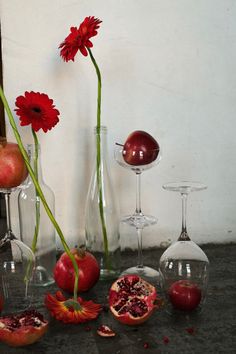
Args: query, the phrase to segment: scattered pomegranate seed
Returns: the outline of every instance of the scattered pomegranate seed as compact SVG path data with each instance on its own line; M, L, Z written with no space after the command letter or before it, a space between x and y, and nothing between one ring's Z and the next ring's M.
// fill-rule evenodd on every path
M195 329L192 327L188 327L190 328L186 328L186 330L189 334L193 335L195 333Z
M87 326L83 329L86 329L84 330L88 332L89 331L91 331L91 326Z
M169 338L166 336L164 336L163 339L163 343L168 344L169 342Z
M103 305L102 308L104 312L108 312L109 310L109 306L107 305Z
M149 343L147 342L145 342L143 346L146 350L147 349L149 348Z

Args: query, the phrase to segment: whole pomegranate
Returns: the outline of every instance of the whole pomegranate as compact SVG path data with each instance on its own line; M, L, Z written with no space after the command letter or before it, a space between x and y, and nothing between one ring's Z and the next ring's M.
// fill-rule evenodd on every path
M144 131L138 130L131 133L126 140L123 149L123 157L126 162L131 165L136 165L136 166L149 164L156 160L159 153L159 145L155 139L148 133Z
M155 287L140 277L136 275L125 275L114 282L110 289L109 294L109 306L112 313L117 320L124 324L131 325L136 325L140 324L144 322L150 317L154 310L157 306L153 303L157 300L157 295Z
M18 186L27 178L28 172L25 163L18 146L16 143L7 142L6 138L0 138L0 188L13 188Z
M33 343L40 339L44 335L47 330L48 326L48 321L46 321L40 313L32 309L33 310L28 310L20 314L8 316L0 317L0 341L1 341L11 346L16 347L25 346Z
M75 248L70 250L74 256L79 268L79 273L78 292L83 292L87 291L93 287L98 280L100 275L100 269L97 261L95 257L91 253L87 251L83 248ZM60 288L70 293L73 293L74 287L74 270L72 262L67 253L63 253L57 262L54 271L54 277L55 281Z

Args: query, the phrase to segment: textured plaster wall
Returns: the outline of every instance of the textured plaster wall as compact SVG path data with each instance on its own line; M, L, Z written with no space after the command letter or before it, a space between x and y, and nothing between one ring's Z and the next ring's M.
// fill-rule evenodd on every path
M52 97L61 114L61 120L57 127L47 134L40 133L39 138L42 146L43 172L45 179L55 192L56 200L56 216L70 244L82 243L84 234L84 206L92 165L92 151L93 127L96 123L96 75L89 59L78 54L74 62L64 63L59 56L58 45L68 35L70 26L78 26L85 16L93 15L103 20L99 34L92 40L94 44L93 53L99 64L103 79L102 102L102 121L109 129L108 142L111 169L121 214L127 214L135 209L135 176L117 165L113 158L113 146L115 141L123 141L130 132L137 129L146 130L157 138L162 148L163 158L159 165L143 174L142 185L142 198L143 212L158 216L158 224L144 230L143 247L156 246L177 238L180 230L181 205L179 195L162 190L162 183L183 179L200 181L208 185L207 191L192 194L189 199L188 220L190 236L198 243L235 241L236 233L236 168L236 141L235 136L236 96L236 0L148 0L107 1L83 0L23 0L0 0L1 17L4 85L6 94L13 110L15 98L26 90L42 91ZM121 245L136 247L136 238L133 230L121 226ZM24 143L31 142L30 129L20 128ZM14 193L13 198L13 225L17 232L17 213ZM9 140L15 139L8 125L7 132Z

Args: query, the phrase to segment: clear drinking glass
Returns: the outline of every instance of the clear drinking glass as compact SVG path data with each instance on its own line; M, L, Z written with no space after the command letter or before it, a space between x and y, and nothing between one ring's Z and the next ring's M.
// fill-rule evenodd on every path
M115 158L119 165L135 173L136 179L136 206L133 214L127 216L121 217L121 222L128 224L136 229L138 244L138 261L136 266L133 266L123 271L121 275L130 274L136 274L148 280L157 281L159 277L159 271L143 264L142 243L142 237L143 229L149 226L157 224L157 218L151 215L147 215L143 213L141 205L141 176L143 172L148 170L155 166L160 162L161 156L160 149L155 149L158 151L152 151L146 153L148 153L157 155L156 159L149 163L144 164L140 165L132 165L127 163L124 159L124 145L120 144L115 144L115 148L114 152ZM136 153L142 155L142 151L136 151Z
M181 233L177 241L170 245L160 258L160 268L159 266L161 287L166 298L166 308L169 313L178 312L193 312L201 310L201 309L206 297L209 273L209 261L206 255L200 247L190 239L187 229L186 222L187 204L187 200L189 193L206 189L207 187L203 184L196 182L174 182L163 185L164 190L179 192L182 199L182 228Z

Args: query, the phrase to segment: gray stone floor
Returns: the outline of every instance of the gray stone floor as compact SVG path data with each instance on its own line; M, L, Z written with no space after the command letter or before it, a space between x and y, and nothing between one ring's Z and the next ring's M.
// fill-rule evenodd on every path
M39 353L48 354L66 353L87 354L123 354L162 353L236 353L236 243L226 245L208 245L203 247L211 263L210 279L207 302L204 310L200 315L192 316L169 316L164 309L156 311L150 319L141 326L131 327L120 324L113 318L109 311L103 311L97 320L89 323L91 330L86 332L87 324L79 325L65 325L51 318L48 333L38 342L28 347L15 349L0 343L0 353L7 354ZM111 283L99 281L91 291L83 295L86 299L92 299L105 305L107 301L107 296ZM48 317L47 311L43 305L44 292L54 292L57 288L53 285L45 289L37 290L34 306ZM163 249L144 251L145 264L156 267ZM117 335L113 338L102 338L97 335L96 330L100 324L106 324L112 327ZM124 253L122 262L124 269L130 264L130 260L135 261L136 253ZM187 328L193 328L194 333L189 335ZM162 337L168 337L169 342L165 344ZM145 343L149 344L148 349L143 348Z

